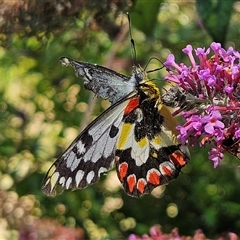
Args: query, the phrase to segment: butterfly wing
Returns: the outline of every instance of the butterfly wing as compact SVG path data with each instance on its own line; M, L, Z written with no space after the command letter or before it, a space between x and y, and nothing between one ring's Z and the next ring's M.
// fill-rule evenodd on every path
M133 77L128 77L124 75L118 73L110 69L100 66L88 63L80 62L71 59L66 57L60 57L60 61L63 66L71 65L75 71L77 76L81 76L84 80L84 84L85 88L94 92L98 97L102 97L103 99L107 99L113 104L129 94L136 89L136 79L132 76Z
M130 195L138 198L144 194L149 193L156 187L160 185L165 184L174 179L178 176L182 167L184 167L189 159L189 153L187 147L180 145L178 140L176 137L176 123L167 108L163 105L156 107L156 101L152 99L139 100L138 104L132 104L132 109L130 112L125 110L125 113L123 117L123 123L120 127L120 133L118 138L116 154L116 169L120 180L126 192ZM134 99L131 100L133 103Z
M112 167L115 156L116 144L119 133L119 128L122 123L122 119L124 114L124 110L135 93L132 93L106 110L89 125L72 143L68 148L54 163L48 171L43 181L42 189L45 194L51 196L56 195L57 186L60 185L60 190L62 191L66 189L80 189L96 182L100 178L100 174L107 171Z

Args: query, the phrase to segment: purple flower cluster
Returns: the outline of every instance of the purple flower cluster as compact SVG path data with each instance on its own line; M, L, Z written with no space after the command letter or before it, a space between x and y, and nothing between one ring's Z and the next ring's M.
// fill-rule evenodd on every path
M236 157L240 151L240 53L231 47L226 50L222 48L220 43L213 42L208 49L202 48L198 48L194 50L195 58L193 54L193 49L191 45L187 45L182 51L188 55L191 64L188 66L183 63L176 64L174 55L170 54L166 60L165 65L169 74L165 79L176 84L183 95L191 96L191 102L181 102L181 108L176 111L181 112L185 120L184 125L177 127L180 133L178 137L183 144L194 145L198 139L201 139L200 146L204 146L209 143L213 143L213 147L210 150L209 157L213 162L216 168L220 161L224 156L224 152L228 151ZM198 62L194 60L198 58Z

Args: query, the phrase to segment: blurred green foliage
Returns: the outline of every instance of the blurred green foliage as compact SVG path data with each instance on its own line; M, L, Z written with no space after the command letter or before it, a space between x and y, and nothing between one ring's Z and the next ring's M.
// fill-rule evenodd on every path
M180 234L193 234L194 230L201 228L210 238L227 231L233 231L240 235L240 194L238 190L240 179L237 159L229 154L216 170L208 159L207 149L191 148L191 160L177 180L140 199L131 198L124 193L114 171L103 176L100 182L85 189L72 192L68 191L54 198L45 197L41 191L41 182L48 168L78 134L80 126L87 124L108 106L107 102L98 98L90 119L85 118L85 113L89 108L93 97L84 89L81 79L76 78L73 69L60 67L59 57L66 56L77 60L100 64L125 74L131 75L132 59L127 19L124 12L129 11L132 16L132 31L136 46L137 60L143 67L153 55L163 62L171 51L180 63L189 61L181 50L188 44L198 47L208 47L212 40L217 38L205 32L199 20L205 16L197 15L195 3L191 1L176 2L170 1L157 1L155 6L144 1L72 1L62 0L52 2L46 1L32 1L5 1L1 3L3 19L1 23L0 70L0 220L0 235L7 239L17 239L23 232L27 237L33 228L42 227L52 224L56 229L55 234L70 231L72 227L78 232L71 232L72 238L83 239L83 233L80 228L84 229L86 238L97 239L105 238L118 239L126 238L132 232L139 234L147 233L151 225L160 224L166 232L178 226ZM229 29L223 32L226 47L232 45L236 50L240 49L239 30L239 2L234 2L231 14L231 20L228 27L228 18L218 20ZM164 86L164 69L156 74L150 75L159 86ZM147 69L159 68L159 63L152 60ZM68 229L61 229L59 223ZM58 223L52 222L48 218L54 219ZM37 222L43 219L42 225ZM144 14L142 18L137 14Z
M196 0L196 5L203 24L203 25L212 37L215 42L218 42L224 45L228 28L229 23L235 0L230 0L226 1L222 0L215 1L217 0Z

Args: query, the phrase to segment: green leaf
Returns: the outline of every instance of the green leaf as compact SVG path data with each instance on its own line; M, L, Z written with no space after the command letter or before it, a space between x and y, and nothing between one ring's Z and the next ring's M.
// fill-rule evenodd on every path
M143 32L148 36L151 36L155 27L157 22L157 18L159 11L161 3L163 3L163 0L153 0L149 1L141 0L137 0L135 4L130 12L132 24L134 26Z
M211 36L215 42L218 42L224 45L226 38L227 30L233 8L233 4L236 0L196 0L197 9L200 17L205 28Z

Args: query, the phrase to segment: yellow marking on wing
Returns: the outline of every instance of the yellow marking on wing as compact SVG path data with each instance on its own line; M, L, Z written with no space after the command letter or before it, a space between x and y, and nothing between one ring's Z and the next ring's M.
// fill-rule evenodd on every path
M128 123L124 123L122 127L120 135L118 140L117 149L121 150L126 148L125 147L125 146L130 136L130 133L133 127L133 124Z
M173 117L171 113L168 108L164 105L160 104L158 108L160 112L160 113L164 118L163 126L165 129L170 131L172 136L171 136L173 144L178 144L179 142L179 141L176 136L179 134L178 130L176 129L177 123ZM163 140L164 142L164 139Z
M162 139L162 135L160 134L163 132L160 133L154 137L154 138L150 140L150 144L155 150L159 150L161 147L165 146L164 139ZM163 129L160 130L163 131Z
M51 191L52 191L58 180L60 174L57 172L56 172L51 176L50 183L51 187Z
M52 166L49 171L48 173L48 177L51 176L52 176L56 169L55 165L52 165Z
M157 158L158 158L158 155L155 151L153 154L152 152L152 157Z
M144 138L142 138L138 143L139 147L142 148L146 146L148 142L146 137Z
M154 144L159 145L163 142L162 141L160 137L159 136L155 136L152 140Z
M50 179L51 178L47 179L44 185L45 186L47 186L49 184L50 180Z
M56 183L58 179L59 173L56 174L55 172L56 168L54 164L49 170L48 174L47 175L48 178L45 183L44 186L47 186L49 184L51 185L51 189L52 191L53 187Z

